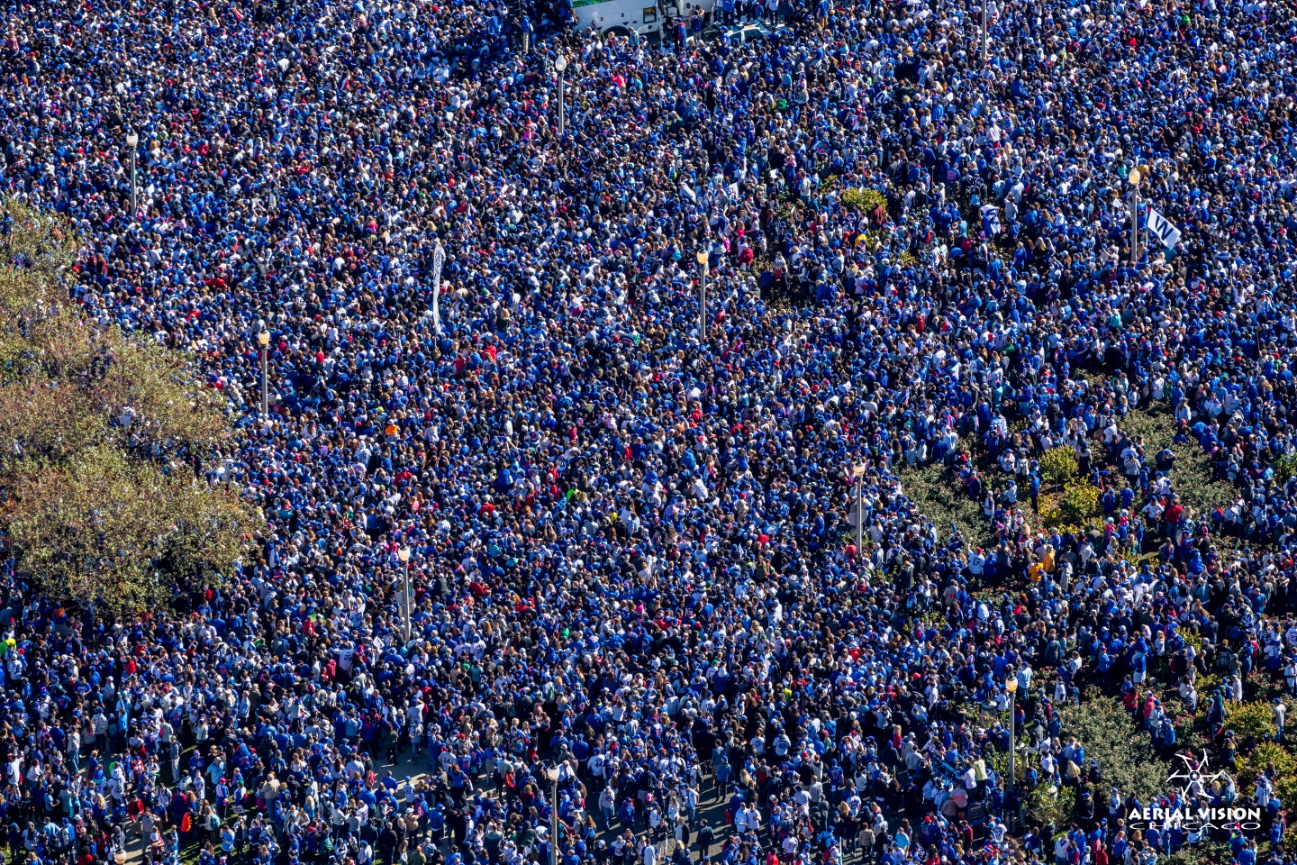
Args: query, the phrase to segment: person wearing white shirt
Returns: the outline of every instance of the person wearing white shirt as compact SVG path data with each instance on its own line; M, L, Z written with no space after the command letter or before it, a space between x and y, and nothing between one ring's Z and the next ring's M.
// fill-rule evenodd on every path
M785 855L791 861L795 856L800 842L798 836L794 833L790 833L784 839L782 843L782 848Z
M1051 751L1044 751L1041 755L1040 761L1042 774L1047 778L1053 778L1057 772L1057 763L1054 756Z
M615 788L610 784L603 789L600 795L598 802L600 810L604 817L604 825L606 829L609 826L614 816L615 800Z
M761 818L758 809L753 805L749 803L744 807L745 817L745 833L749 833L755 836L759 834Z
M1064 862L1068 861L1069 848L1070 844L1069 839L1066 833L1060 833L1057 838L1054 845L1054 854L1056 862Z
M751 806L748 804L744 804L735 815L734 821L735 833L740 836L744 835L748 830L748 812Z

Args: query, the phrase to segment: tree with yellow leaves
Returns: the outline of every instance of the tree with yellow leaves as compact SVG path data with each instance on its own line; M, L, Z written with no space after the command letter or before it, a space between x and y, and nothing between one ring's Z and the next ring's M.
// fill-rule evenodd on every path
M221 582L260 529L260 515L230 487L208 483L205 468L216 447L231 434L224 397L202 386L186 356L125 335L118 328L95 328L69 298L64 279L75 260L78 240L62 220L11 201L0 202L0 524L7 555L14 558L21 573L50 598L121 613L168 605L179 595Z

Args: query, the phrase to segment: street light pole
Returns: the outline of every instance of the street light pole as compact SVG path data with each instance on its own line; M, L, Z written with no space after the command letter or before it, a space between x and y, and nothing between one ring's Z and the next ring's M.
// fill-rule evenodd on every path
M565 80L564 75L568 62L564 56L560 55L555 62L555 67L558 79L558 134L561 140L563 136L565 127Z
M545 773L551 785L551 814L550 865L558 865L558 814L557 810L558 802L558 783L560 772L558 765L546 766Z
M1139 256L1138 217L1139 205L1139 185L1141 178L1141 171L1137 168L1132 168L1128 175L1128 181L1132 188L1130 203L1131 233L1130 249L1131 263L1132 267L1138 266Z
M1015 788L1016 719L1016 691L1018 687L1018 677L1015 670L1010 675L1006 681L1006 687L1010 696L1009 760L1008 764L1009 780L1008 787L1010 804L1013 808L1009 812L1009 828L1012 832L1016 827L1016 814L1017 810Z
M261 363L261 412L264 419L268 418L268 347L270 340L270 334L267 329L264 320L259 322L260 329L257 338L260 347Z
M700 313L699 324L700 342L706 339L707 333L707 299L706 295L707 281L708 251L702 250L696 253L696 259L699 265L699 295Z
M409 547L401 547L398 553L398 558L403 563L404 579L404 601L403 605L404 619L404 639L407 644L410 640L412 635L411 616L411 601L410 578L409 580L411 551Z
M130 150L131 195L131 217L134 218L137 212L137 190L136 167L136 147L138 143L138 135L133 130L126 135L126 142Z
M863 480L866 468L864 464L858 464L853 467L853 474L855 478L856 494L856 544L857 556L863 557Z

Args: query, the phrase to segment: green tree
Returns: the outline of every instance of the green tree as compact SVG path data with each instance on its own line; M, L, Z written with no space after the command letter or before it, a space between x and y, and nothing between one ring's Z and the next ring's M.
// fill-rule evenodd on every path
M0 521L8 554L14 557L21 572L51 597L63 602L90 603L107 612L128 612L167 605L180 593L217 583L226 576L260 527L261 515L228 486L207 483L204 470L218 446L231 435L224 398L200 384L187 357L110 328L94 328L68 298L64 281L76 258L77 238L57 217L45 215L11 200L0 203Z

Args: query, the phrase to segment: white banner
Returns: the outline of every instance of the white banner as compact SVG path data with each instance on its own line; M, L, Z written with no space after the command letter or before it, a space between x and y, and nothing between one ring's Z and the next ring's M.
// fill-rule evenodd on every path
M433 264L433 301L432 310L436 335L441 335L441 324L439 312L439 299L442 270L445 258L443 246L438 242L434 251Z
M1163 246L1169 249L1176 245L1181 235L1180 230L1172 223L1156 211L1150 208L1148 213L1147 228L1150 233L1157 236Z

